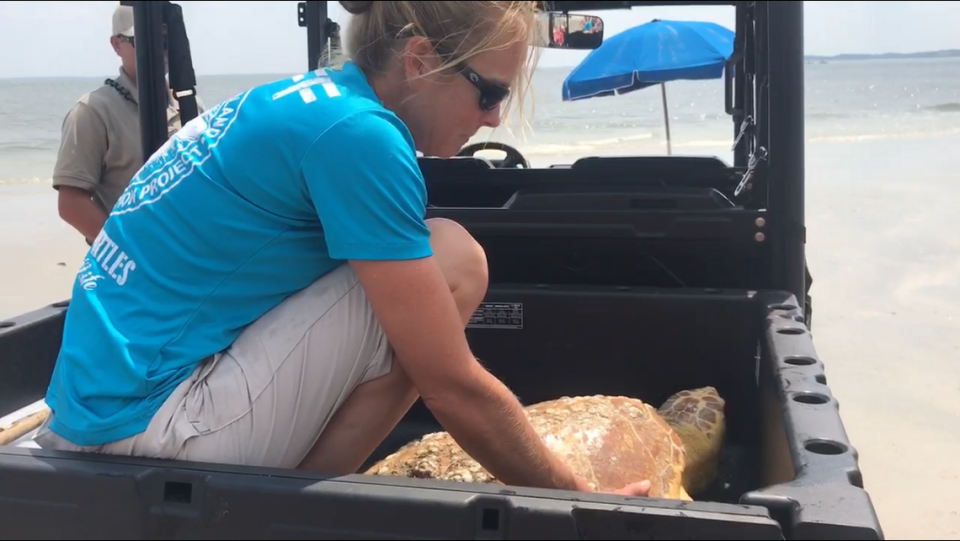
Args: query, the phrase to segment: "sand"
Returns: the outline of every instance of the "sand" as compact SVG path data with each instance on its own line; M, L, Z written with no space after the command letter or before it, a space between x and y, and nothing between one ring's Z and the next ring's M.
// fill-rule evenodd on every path
M960 185L949 163L960 142L898 139L850 144L832 142L808 146L808 256L814 279L814 339L820 357L825 361L829 386L839 401L846 431L859 453L864 479L888 539L960 539L960 508L953 499L960 486L960 200ZM75 271L88 248L80 235L58 220L53 189L42 186L0 188L0 235L4 256L0 261L0 320L69 298Z
M88 248L83 236L59 219L57 212L56 193L50 186L29 185L25 186L0 186L0 246L4 255L0 259L0 321L47 305L70 298L75 274Z
M865 487L875 503L887 539L960 539L960 507L953 498L960 487L960 235L960 183L945 165L956 156L918 141L887 141L867 145L877 163L867 165L879 174L852 177L867 157L851 154L846 164L812 179L807 201L808 255L814 279L814 312L813 337L819 355L825 362L828 382L840 405L840 412L850 439L859 452ZM889 163L881 156L902 157Z

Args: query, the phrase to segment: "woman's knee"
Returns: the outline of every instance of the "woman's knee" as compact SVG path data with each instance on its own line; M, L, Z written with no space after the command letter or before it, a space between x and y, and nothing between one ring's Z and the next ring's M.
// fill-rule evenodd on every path
M441 270L461 310L471 313L482 300L486 293L488 285L488 267L484 250L476 240L458 223L444 218L434 218L426 220L431 233L431 245Z

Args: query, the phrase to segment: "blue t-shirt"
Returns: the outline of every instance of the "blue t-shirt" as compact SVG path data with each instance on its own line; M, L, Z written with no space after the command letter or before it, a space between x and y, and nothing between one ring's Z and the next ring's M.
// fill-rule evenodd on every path
M422 258L432 254L425 220L426 190L410 131L380 101L357 66L349 62L339 70L323 69L259 86L227 100L185 125L145 164L118 201L79 269L66 319L61 349L45 399L54 414L50 430L78 445L98 445L142 433L164 401L204 358L227 348L250 322L348 260L396 260Z

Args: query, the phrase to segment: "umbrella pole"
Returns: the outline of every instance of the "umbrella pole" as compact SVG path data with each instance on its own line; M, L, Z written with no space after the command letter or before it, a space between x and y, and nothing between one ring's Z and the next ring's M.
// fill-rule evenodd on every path
M667 100L667 96L666 92L665 83L661 83L661 89L664 113L665 127L666 138L667 148L667 154L672 156L672 150L669 118Z

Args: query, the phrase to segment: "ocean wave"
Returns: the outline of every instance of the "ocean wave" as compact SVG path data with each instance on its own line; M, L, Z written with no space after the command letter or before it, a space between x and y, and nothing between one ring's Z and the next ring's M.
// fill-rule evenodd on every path
M14 178L0 178L0 186L10 186L33 185L47 185L52 184L52 178L34 177L16 177Z
M811 144L827 142L853 142L883 140L928 138L945 137L960 135L960 128L953 129L900 132L872 133L825 135L819 135L809 136L806 140L806 144ZM673 148L705 148L728 147L732 146L732 140L728 139L705 140L672 141Z
M59 144L59 140L47 138L39 138L37 139L31 139L16 141L0 141L0 155L5 154L9 154L25 152L34 152L38 151L43 152L55 152Z
M611 151L649 153L651 149L661 149L666 146L662 134L645 133L627 137L611 138L575 142L539 143L528 144L507 142L515 145L524 155L535 156L571 155L584 152ZM807 144L905 139L947 137L960 135L960 127L951 129L898 132L822 135L817 134L809 135L806 140ZM728 138L721 139L703 138L704 139L671 140L672 149L729 149L732 145L732 139Z
M807 143L830 142L851 142L881 140L906 139L947 137L956 135L960 135L960 128L954 128L952 129L915 131L909 132L896 132L842 135L825 135L813 137L807 139Z
M955 113L960 112L960 103L954 102L952 103L946 103L930 106L920 108L921 111L938 112Z
M547 155L567 154L606 148L611 147L616 148L627 143L633 143L646 140L651 140L655 137L653 133L643 133L620 137L612 137L594 140L570 142L536 143L527 145L517 144L523 154L528 155L536 155L540 156Z

